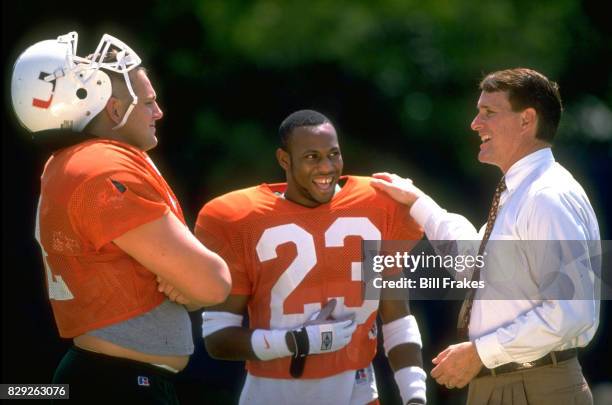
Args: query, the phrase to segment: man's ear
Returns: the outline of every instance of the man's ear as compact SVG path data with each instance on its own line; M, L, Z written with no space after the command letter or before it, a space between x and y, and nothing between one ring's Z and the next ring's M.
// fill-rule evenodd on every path
M111 96L107 102L106 107L105 105L105 110L111 121L118 125L121 122L122 118L121 112L123 107L121 100L113 96Z
M536 109L530 107L526 109L521 113L521 128L525 131L532 129L535 136L537 129L537 123L538 119Z
M277 160L280 166L285 170L289 170L290 166L291 166L289 153L281 148L277 148L276 153Z

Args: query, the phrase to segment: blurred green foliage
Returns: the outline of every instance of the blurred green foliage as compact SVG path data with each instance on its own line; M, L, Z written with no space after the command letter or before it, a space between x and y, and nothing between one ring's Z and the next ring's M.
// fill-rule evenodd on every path
M516 66L533 67L560 83L566 109L557 143L561 147L604 150L603 158L609 158L612 133L612 49L610 37L597 10L587 3L573 0L526 1L522 0L476 1L291 1L176 1L157 1L152 4L139 39L157 70L167 109L167 132L179 127L190 136L189 141L171 145L171 155L193 160L189 164L202 169L188 186L207 190L206 197L261 181L283 180L274 158L276 126L291 111L304 107L319 109L334 120L340 131L348 171L366 174L373 170L393 170L416 178L429 191L450 203L467 184L476 184L472 191L486 196L496 174L475 162L477 143L469 128L478 94L477 83L486 72ZM488 198L473 206L480 215ZM484 172L486 187L477 185ZM178 162L172 161L173 172Z
M160 161L170 176L177 176L177 187L191 217L204 200L223 192L254 183L283 180L274 158L277 126L286 115L300 108L317 108L332 118L340 133L347 171L365 175L375 170L390 170L412 177L427 190L451 204L466 186L472 196L488 195L497 173L476 163L477 140L468 126L475 111L478 81L486 72L521 65L537 69L560 83L566 109L557 143L572 156L598 155L587 160L583 178L595 176L593 190L609 161L612 132L612 38L604 7L598 2L574 0L419 1L415 0L335 1L156 0L149 2L105 3L105 12L93 12L75 1L50 6L34 2L2 3L12 17L4 22L4 40L14 47L11 57L29 41L51 37L74 28L81 32L80 53L88 53L103 32L112 32L144 54L167 116L161 124ZM482 198L482 203L467 205L480 215L489 198Z

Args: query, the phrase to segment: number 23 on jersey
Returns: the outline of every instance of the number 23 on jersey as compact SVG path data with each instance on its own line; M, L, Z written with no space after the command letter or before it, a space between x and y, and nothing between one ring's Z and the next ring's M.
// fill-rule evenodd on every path
M295 327L304 323L311 314L322 308L319 302L303 302L303 313L284 314L284 304L290 295L298 293L306 276L319 264L317 257L322 257L324 252L317 252L313 235L295 223L289 223L267 228L262 234L256 245L257 257L262 264L277 258L277 248L282 245L288 243L294 244L297 252L295 258L282 273L272 288L270 304L270 328L279 329ZM344 247L346 236L357 236L364 240L381 240L381 233L367 217L339 217L325 230L324 239L324 249L331 248ZM328 299L336 298L338 302L337 308L333 315L337 317L347 313L355 313L358 324L364 323L372 313L378 309L378 300L361 300L361 305L353 307L345 304L345 297L328 297ZM349 260L338 260L344 268L323 268L319 271L345 272L350 275L347 279L347 283L362 281L361 262L349 262Z

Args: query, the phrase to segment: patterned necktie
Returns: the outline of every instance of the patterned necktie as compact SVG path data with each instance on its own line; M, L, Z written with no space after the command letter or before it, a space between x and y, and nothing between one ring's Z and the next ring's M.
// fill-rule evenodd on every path
M503 191L507 189L504 176L503 175L495 190L491 207L488 214L487 223L484 235L479 247L478 255L482 255L492 232L498 212L500 197ZM458 331L458 337L462 340L468 340L468 330L474 298L476 292L476 288L472 288L467 292L459 314L457 327ZM478 282L480 279L480 268L476 268L473 273L471 281Z

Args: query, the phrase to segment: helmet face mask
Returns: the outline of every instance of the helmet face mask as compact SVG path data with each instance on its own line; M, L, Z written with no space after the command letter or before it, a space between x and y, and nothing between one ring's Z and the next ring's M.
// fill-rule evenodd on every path
M107 34L103 36L92 58L84 58L76 55L78 36L77 32L71 32L52 40L41 41L31 46L22 53L15 63L11 83L11 94L13 107L20 121L24 127L33 132L50 129L70 128L79 133L104 108L112 93L112 85L110 77L101 68L123 75L127 87L133 100L121 123L113 129L123 126L137 100L132 88L128 73L139 65L142 61L135 52L121 41ZM104 58L111 49L116 51L117 61L105 62Z
M137 103L138 99L133 90L129 76L129 72L141 64L141 59L132 49L123 42L116 38L108 34L104 34L94 53L93 58L94 63L98 66L123 75L128 90L132 98L132 101L120 123L112 128L115 130L125 125L130 114ZM116 61L112 62L104 62L105 57L112 48L117 50L116 57Z

